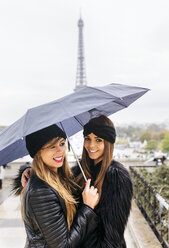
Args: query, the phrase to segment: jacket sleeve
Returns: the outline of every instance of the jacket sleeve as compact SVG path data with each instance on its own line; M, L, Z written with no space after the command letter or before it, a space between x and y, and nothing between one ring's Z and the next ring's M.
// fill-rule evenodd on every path
M101 244L97 247L117 248L122 246L121 245L124 241L124 231L129 215L131 207L131 202L133 193L132 184L130 176L128 172L125 168L114 168L110 167L110 170L106 174L102 189L102 194L100 202L100 212L99 214L101 218L101 223L103 232L99 242Z
M13 185L11 192L12 190L12 194L16 195L14 196L18 196L20 195L23 188L21 182L22 173L28 168L31 168L30 164L26 164L22 165L18 171L18 173L14 179L13 180L12 186Z
M68 247L74 248L79 247L82 241L84 240L87 230L91 230L92 231L96 228L97 224L97 217L93 210L89 207L87 205L83 205L78 211L75 217L72 225L69 231L68 230L66 218L59 198L54 191L50 187L45 189L39 189L34 192L31 192L27 206L28 206L28 211L31 211L32 221L38 226L44 237L47 243L50 248L70 248Z

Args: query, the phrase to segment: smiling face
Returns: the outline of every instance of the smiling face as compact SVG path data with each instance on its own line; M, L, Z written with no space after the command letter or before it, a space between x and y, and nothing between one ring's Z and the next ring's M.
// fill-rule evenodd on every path
M103 160L104 148L104 139L101 138L96 136L96 135L92 133L84 137L84 146L88 154L89 158L94 160L94 164L96 164L102 160Z
M41 157L44 163L52 170L56 172L57 172L57 169L63 165L64 157L65 157L66 149L65 139L63 137L55 142L56 139L54 139L49 143L42 148L41 151Z

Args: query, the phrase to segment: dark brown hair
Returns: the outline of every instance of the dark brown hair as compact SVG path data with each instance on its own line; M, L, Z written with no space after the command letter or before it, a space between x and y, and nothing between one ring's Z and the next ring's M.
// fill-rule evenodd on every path
M104 151L102 163L100 171L98 175L94 184L95 187L97 187L100 197L101 196L102 188L102 186L106 172L111 162L113 154L114 146L115 145L105 140L104 141ZM83 145L82 160L82 167L84 171L87 178L89 178L91 177L90 168L92 161L89 157L87 152L84 146ZM101 125L110 126L114 128L114 125L112 121L107 117L103 115L100 116L92 119L88 122L92 122L92 124ZM83 177L81 173L77 178L77 182L83 187L85 182Z

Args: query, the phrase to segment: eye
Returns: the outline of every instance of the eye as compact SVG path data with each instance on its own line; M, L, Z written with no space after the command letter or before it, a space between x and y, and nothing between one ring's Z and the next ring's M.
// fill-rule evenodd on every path
M65 142L62 142L58 145L63 146L65 145Z
M54 144L53 146L49 147L49 149L55 149L56 146Z
M91 139L89 137L85 137L84 139L85 141L89 141Z
M97 137L96 142L100 142L99 143L103 141L102 139L98 138Z

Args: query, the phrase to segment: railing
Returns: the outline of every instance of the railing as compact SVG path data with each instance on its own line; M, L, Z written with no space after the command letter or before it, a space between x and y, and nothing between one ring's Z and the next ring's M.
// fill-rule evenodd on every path
M134 167L135 166L129 166L130 170L133 181L134 189L134 196L136 200L136 202L139 208L148 222L150 226L161 243L161 244L163 248L169 248L169 204L162 198L138 172Z

